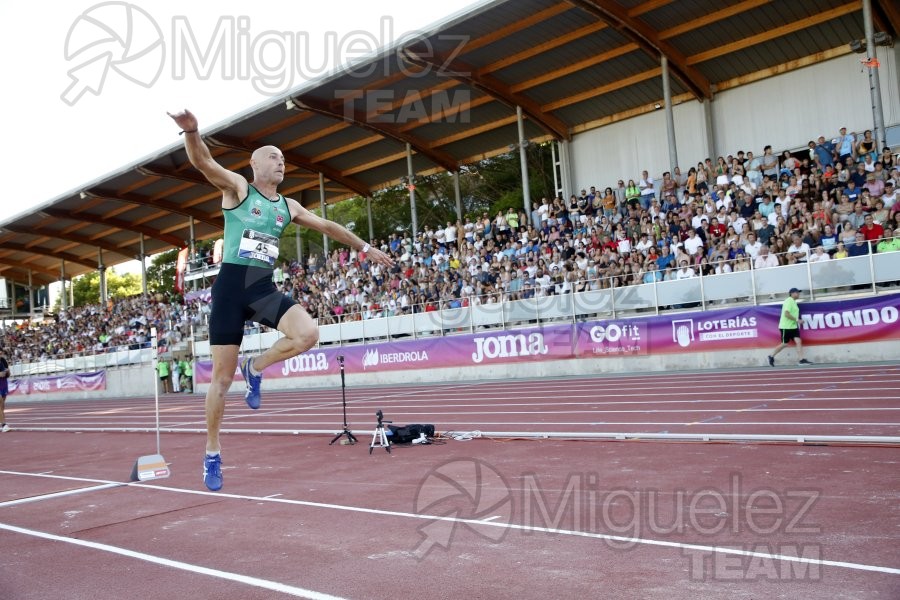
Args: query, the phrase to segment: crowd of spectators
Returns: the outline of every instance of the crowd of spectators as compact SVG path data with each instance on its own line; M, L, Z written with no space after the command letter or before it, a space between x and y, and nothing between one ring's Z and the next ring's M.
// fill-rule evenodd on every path
M636 179L619 179L613 187L588 187L568 198L542 199L530 214L511 209L425 229L416 238L394 234L376 244L398 261L392 270L369 264L362 253L340 248L324 258L310 255L304 264L285 264L275 271L276 283L322 323L362 319L669 280L900 250L900 209L896 190L900 182L897 158L887 147L879 154L869 130L859 137L843 128L833 139L819 138L802 151L775 154L768 145L760 155L742 151L662 175L658 182L645 171Z
M119 350L150 347L151 326L157 328L158 344L162 350L189 338L191 322L199 323L199 315L188 307L176 302L167 302L160 296L142 296L123 299L111 300L105 305L94 304L70 308L57 313L51 318L10 324L0 330L0 341L11 363L41 362L79 355L98 354Z
M685 278L900 250L900 208L896 190L900 182L897 157L886 148L879 154L869 131L858 137L842 129L832 140L821 136L801 152L774 154L768 145L760 155L742 151L653 179L646 170L635 179L619 179L613 187L587 187L567 200L542 198L529 215L513 208L435 227L428 226L416 237L398 234L374 243L397 260L392 270L368 263L363 253L342 247L326 257L310 256L302 263L283 264L275 269L274 280L283 292L295 298L322 324L380 317ZM141 296L60 311L53 319L3 328L0 341L12 362L28 362L149 345L150 327L157 326L161 347L189 337L191 324L202 324L210 308L202 299L182 304Z

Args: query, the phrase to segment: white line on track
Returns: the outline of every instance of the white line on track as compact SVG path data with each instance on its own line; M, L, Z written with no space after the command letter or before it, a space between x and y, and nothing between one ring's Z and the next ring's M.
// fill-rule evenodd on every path
M143 489L232 499L274 503L420 520L452 522L485 527L497 527L511 530L543 533L612 541L633 544L744 556L789 562L812 564L896 575L900 575L900 568L896 568L841 561L826 560L741 550L732 548L702 545L553 528L531 526L474 519L403 512L344 505L279 498L272 498L177 488L166 486L129 483L124 485L139 486ZM104 549L165 565L188 570L204 568L141 554L107 545ZM24 529L0 523L0 528L71 543L93 547L93 543ZM0 474L45 477L101 483L118 483L104 480L42 475L24 472L0 471ZM216 570L205 569L204 574L220 576ZM301 596L312 598L332 598L331 596ZM245 577L228 573L234 577ZM256 581L270 583L263 580Z
M0 529L16 533L53 541L65 543L119 555L189 572L223 579L311 600L342 600L339 597L277 582L231 572L219 570L165 558L106 544L76 538L72 538L6 524L0 522Z
M0 502L0 508L45 500L95 491L116 487L120 487L126 484L112 483L100 485L52 493L35 496L2 502Z

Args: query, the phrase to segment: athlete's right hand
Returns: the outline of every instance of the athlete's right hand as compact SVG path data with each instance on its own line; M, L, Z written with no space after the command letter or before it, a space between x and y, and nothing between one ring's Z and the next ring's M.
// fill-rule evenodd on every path
M194 131L198 129L198 123L197 118L187 109L184 110L175 114L167 113L183 131Z

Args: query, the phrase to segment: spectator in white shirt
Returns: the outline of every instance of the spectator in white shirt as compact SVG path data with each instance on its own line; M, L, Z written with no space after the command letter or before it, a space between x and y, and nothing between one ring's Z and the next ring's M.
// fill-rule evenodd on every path
M768 245L762 245L759 250L759 253L754 262L754 268L759 269L779 266L779 262L778 257L770 253Z
M689 233L689 237L684 241L684 247L688 254L694 257L704 246L702 238L698 237L695 230L691 229Z
M831 259L830 255L824 250L822 245L816 247L812 255L809 256L809 263L825 262Z
M799 234L792 234L792 243L787 250L787 254L790 264L799 263L806 263L809 257L810 252L810 248L808 244L804 242Z

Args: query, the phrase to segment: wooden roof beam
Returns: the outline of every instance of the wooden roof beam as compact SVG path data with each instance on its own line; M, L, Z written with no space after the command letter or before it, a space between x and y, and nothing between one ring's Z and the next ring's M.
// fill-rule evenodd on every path
M62 220L74 220L89 224L99 223L125 231L132 231L143 234L148 237L158 240L176 247L183 245L183 240L175 236L165 234L156 229L141 225L137 225L131 222L125 220L95 215L90 215L85 219L77 219L66 211L55 209L44 209L43 212L54 218Z
M505 104L515 111L519 105L525 114L547 132L559 140L570 140L569 127L560 119L543 111L538 104L524 95L512 91L509 86L493 76L479 73L473 66L439 52L430 52L424 47L414 46L403 50L401 56L406 60L414 64L437 69L437 74L442 74L480 90Z
M412 148L435 164L451 172L457 170L459 164L453 157L443 151L431 149L427 142L401 130L395 125L378 121L362 111L351 109L344 104L343 111L327 103L306 95L292 98L295 103L305 109L339 120L344 120L364 129L380 134L386 138L394 140L404 145L408 143Z
M0 242L0 250L6 250L23 253L50 257L81 265L91 269L96 269L98 263L86 260L76 255L62 252L47 250L37 247L29 247L25 245L8 242Z
M187 208L177 203L166 200L150 198L132 193L124 194L100 188L94 188L88 191L94 195L108 200L112 200L130 204L140 205L158 209L168 213L177 214L187 217L192 217L197 221L207 224L217 229L222 229L224 225L223 217L208 214L195 209Z
M658 59L663 55L667 57L669 65L674 75L680 79L697 98L712 98L712 91L709 81L700 71L688 63L685 56L672 45L661 38L658 32L639 20L628 14L622 6L612 0L567 0L572 4L593 15L609 23L651 55Z
M314 162L307 157L291 151L282 151L286 162L299 168L312 173L321 173L327 178L334 182L363 197L370 195L371 191L364 183L351 177L344 175L339 171L324 164ZM209 138L209 143L244 152L253 152L253 148L243 140L223 135L216 135Z
M856 1L822 12L799 21L789 23L740 40L687 57L687 63L693 65L739 51L752 46L773 40L858 11L861 9L861 1Z
M71 233L67 234L57 231L45 228L38 227L24 228L17 228L8 226L3 229L25 235L30 235L43 236L49 239L58 239L89 246L95 246L102 249L125 257L132 260L138 253L131 249L125 249L102 240L95 239L85 236L76 235Z

